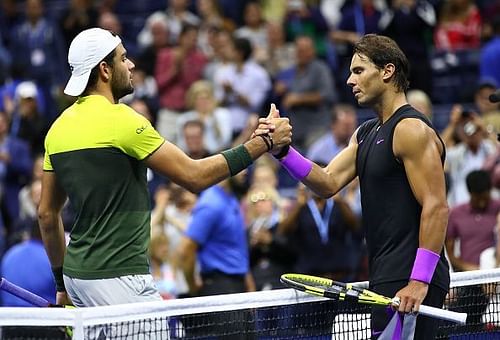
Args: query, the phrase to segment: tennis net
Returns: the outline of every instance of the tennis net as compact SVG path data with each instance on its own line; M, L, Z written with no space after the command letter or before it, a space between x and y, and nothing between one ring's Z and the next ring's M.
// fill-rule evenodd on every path
M1 339L213 339L352 339L370 339L370 306L336 301L311 296L291 289L280 289L272 291L224 295L114 306L71 309L59 308L0 308ZM484 271L475 271L452 274L452 282L449 296L443 308L468 314L467 323L462 325L440 320L439 339L500 339L500 269Z

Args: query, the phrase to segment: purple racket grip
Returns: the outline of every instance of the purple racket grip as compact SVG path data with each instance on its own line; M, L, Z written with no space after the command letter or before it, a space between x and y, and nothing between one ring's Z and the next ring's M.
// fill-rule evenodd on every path
M3 290L19 298L36 306L41 307L47 307L51 304L47 300L33 293L10 282L4 278L0 278L0 290Z

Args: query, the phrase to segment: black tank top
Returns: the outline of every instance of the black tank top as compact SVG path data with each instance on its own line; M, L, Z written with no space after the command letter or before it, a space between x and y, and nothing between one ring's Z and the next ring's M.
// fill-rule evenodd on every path
M394 129L401 120L407 118L414 118L422 120L438 134L428 119L409 105L405 105L400 108L382 125L378 118L370 120L361 125L357 134L358 147L356 160L357 172L360 182L361 198L363 217L363 226L365 231L369 255L369 268L370 284L376 284L409 279L419 244L419 234L421 207L414 195L407 179L403 163L397 160L393 152L392 146ZM431 283L447 290L449 286L449 268L443 251ZM442 165L444 163L445 155L443 143Z

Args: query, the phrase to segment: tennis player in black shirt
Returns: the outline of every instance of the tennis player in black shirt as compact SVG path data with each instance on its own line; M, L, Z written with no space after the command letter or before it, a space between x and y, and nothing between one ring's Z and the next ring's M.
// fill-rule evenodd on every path
M409 84L408 80L409 66L407 58L393 40L383 36L368 34L361 38L355 46L347 82L360 106L372 108L378 117L363 123L351 138L349 145L332 160L326 168L322 168L308 160L291 147L284 149L276 156L292 176L301 181L322 197L331 197L356 177L360 180L363 220L369 254L369 267L370 289L387 296L400 298L399 312L417 312L421 303L441 308L449 287L449 269L443 250L448 216L443 165L445 154L444 144L430 122L424 115L408 105L405 93ZM419 315L414 339L428 340L436 338L437 320ZM372 312L372 338L376 340L390 319L384 308L374 308ZM261 120L260 130L266 131L265 120Z

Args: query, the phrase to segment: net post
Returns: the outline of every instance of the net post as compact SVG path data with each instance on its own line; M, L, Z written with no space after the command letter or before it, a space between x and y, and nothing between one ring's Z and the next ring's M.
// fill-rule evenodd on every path
M84 327L82 314L82 310L76 309L74 311L74 324L72 340L84 340Z

